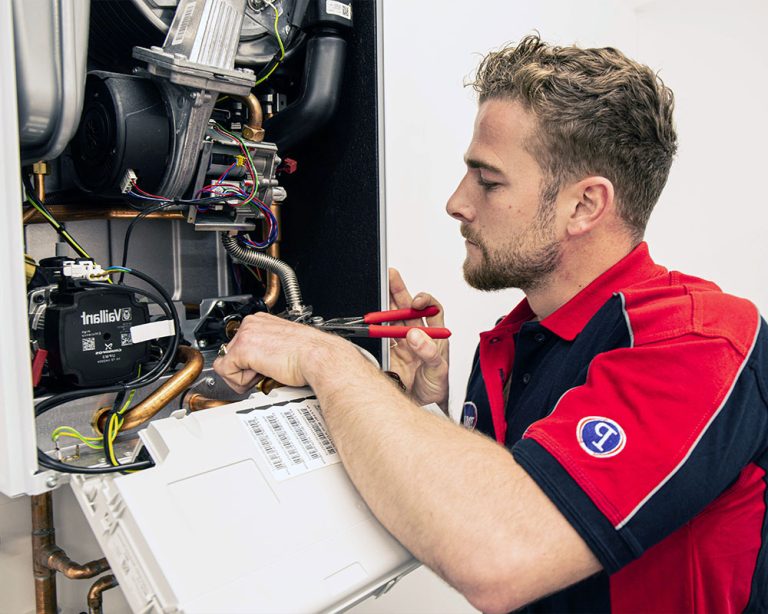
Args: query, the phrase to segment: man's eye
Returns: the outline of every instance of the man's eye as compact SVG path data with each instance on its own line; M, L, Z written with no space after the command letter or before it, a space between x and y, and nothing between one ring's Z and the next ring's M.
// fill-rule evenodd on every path
M477 179L479 185L486 191L491 191L496 188L501 184L484 180L480 175Z

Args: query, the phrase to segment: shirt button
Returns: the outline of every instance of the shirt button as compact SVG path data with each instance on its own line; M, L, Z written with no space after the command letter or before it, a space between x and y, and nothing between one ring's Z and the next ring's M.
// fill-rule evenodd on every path
M523 384L528 384L531 378L531 377L530 373L526 373L522 376L522 380Z
M490 344L494 344L502 340L501 339L500 337L493 337L495 338L491 338L489 342Z
M534 336L534 340L539 343L541 343L545 341L546 340L546 336L542 333L538 333Z

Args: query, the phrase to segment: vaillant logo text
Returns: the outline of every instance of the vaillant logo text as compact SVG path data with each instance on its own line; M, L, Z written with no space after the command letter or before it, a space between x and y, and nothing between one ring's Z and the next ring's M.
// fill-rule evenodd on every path
M112 310L103 309L96 313L90 313L82 312L81 317L83 325L89 325L105 323L111 323L130 320L131 318L131 313L130 309L121 309L117 308Z

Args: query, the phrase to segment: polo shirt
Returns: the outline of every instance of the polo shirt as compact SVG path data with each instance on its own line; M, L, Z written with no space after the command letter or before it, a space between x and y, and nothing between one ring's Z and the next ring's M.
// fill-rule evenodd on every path
M481 334L466 395L477 407L477 428L506 447L583 538L605 571L526 607L531 612L768 612L768 537L766 476L768 467L768 329L753 303L723 293L715 284L663 268L654 263L644 242L556 311L539 322L525 299L490 331Z

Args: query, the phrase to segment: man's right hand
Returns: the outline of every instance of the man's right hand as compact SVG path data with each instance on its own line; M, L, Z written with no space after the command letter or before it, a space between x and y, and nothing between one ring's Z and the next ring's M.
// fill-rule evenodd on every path
M411 330L405 339L390 347L390 368L399 375L414 400L421 405L437 403L446 414L448 410L448 359L449 351L448 340L433 340L420 330ZM444 315L442 305L429 294L421 293L412 298L397 269L389 268L390 309L424 309L432 305L437 306L440 310L437 315L426 318L427 326L444 327ZM413 326L424 326L420 320L408 320L403 324Z

